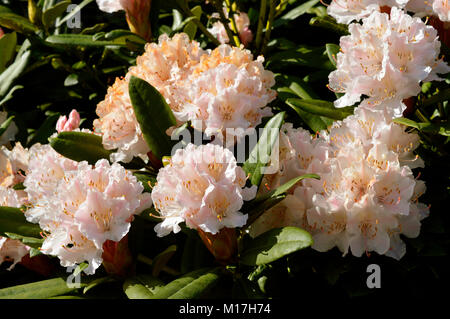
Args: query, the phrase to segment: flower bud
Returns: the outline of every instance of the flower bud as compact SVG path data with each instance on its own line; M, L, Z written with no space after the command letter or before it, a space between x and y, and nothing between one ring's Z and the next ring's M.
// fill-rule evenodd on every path
M198 233L208 249L214 256L218 261L227 261L231 259L236 252L237 248L237 241L236 230L233 228L222 228L218 233L214 235L208 232L205 232L198 228Z
M56 129L58 133L65 131L72 131L80 126L80 115L75 109L70 112L68 120L66 116L61 116L58 120L56 125Z
M125 277L130 274L134 272L133 258L132 257L131 252L128 246L128 235L123 238L118 242L107 240L103 245L103 265L107 273L121 277Z

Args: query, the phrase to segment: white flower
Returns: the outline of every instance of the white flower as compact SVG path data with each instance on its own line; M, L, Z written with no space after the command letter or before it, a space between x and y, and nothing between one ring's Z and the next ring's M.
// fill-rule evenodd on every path
M123 10L123 8L121 4L121 0L96 0L98 6L100 10L101 10L108 13L118 12L117 11Z
M349 25L350 35L342 37L340 42L341 50L337 55L337 70L332 72L329 77L330 88L345 95L335 101L335 107L342 107L355 104L360 101L362 95L369 96L365 103L376 108L380 105L390 108L389 112L392 117L399 117L405 108L401 100L417 95L420 91L420 85L422 81L442 80L439 75L450 71L450 67L439 58L440 45L436 30L419 19L410 17L401 10L393 6L390 16L384 13L374 12L368 17L364 19L362 25L354 23Z
M232 228L244 226L248 217L239 211L243 204L243 200L250 200L255 196L255 192L245 192L244 188L246 178L243 169L237 165L236 160L230 151L219 146L210 144L199 146L188 144L185 149L179 149L172 157L170 163L159 171L157 178L157 183L152 192L152 197L155 208L164 220L155 227L158 236L164 236L172 232L177 233L182 228L178 225L184 221L189 228L198 229L214 234L224 227Z
M450 5L449 0L434 0L433 3L433 10L438 16L440 20L446 22L450 21Z

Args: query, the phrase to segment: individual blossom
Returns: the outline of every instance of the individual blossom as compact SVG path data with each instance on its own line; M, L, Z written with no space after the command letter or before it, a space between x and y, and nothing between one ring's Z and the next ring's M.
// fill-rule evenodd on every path
M246 13L238 11L233 15L240 41L244 46L248 46L248 45L253 39L253 34L250 28L250 21L248 16ZM228 35L224 26L221 21L215 21L212 25L212 27L207 30L216 37L221 44L229 43ZM218 20L221 16L217 13L213 13L211 17ZM224 13L226 18L228 18L228 11L224 7ZM232 30L232 25L230 21L229 26Z
M16 135L18 131L18 129L16 125L13 120L13 122L11 122L7 129L0 136L0 145L3 145L11 141L14 141ZM4 123L8 118L8 116L7 112L4 112L0 111L0 123Z
M210 144L198 146L189 143L185 149L179 149L172 157L170 163L160 170L157 177L157 182L152 191L152 199L156 209L163 221L154 227L158 236L164 236L172 232L177 233L181 230L180 223L185 222L187 227L216 235L223 228L229 228L242 227L247 222L247 215L240 212L244 200L251 200L255 195L254 189L245 189L246 176L242 168L238 166L236 160L230 151L219 146Z
M335 18L338 23L348 24L354 21L359 21L364 18L368 17L373 12L382 12L389 13L392 7L403 8L408 1L409 0L332 0L330 4L327 9L327 13L331 16Z
M97 0L97 2L99 9L105 12L110 13L116 12L122 10L126 11L126 17L129 27L132 32L137 34L141 36L146 40L150 41L151 37L151 26L149 18L151 5L151 0Z
M394 7L389 15L384 13L374 12L362 21L362 25L355 23L349 25L350 35L342 37L340 42L341 50L337 55L337 69L329 74L329 85L332 90L345 94L334 103L337 108L355 104L361 100L362 94L368 97L365 103L372 108L378 109L382 108L388 111L393 118L401 115L405 108L402 100L417 95L420 91L420 84L424 81L442 80L439 75L450 71L449 66L439 58L440 45L436 30L418 18L414 18L406 14L401 10Z
M58 133L65 131L72 131L78 128L79 128L80 122L80 115L75 109L70 112L68 119L66 116L61 116L58 120L56 125L56 129Z
M151 206L151 199L149 194L143 193L143 186L131 173L118 164L110 164L105 160L100 160L93 167L86 162L75 162L58 155L49 145L35 145L30 150L31 155L27 174L24 185L28 194L29 208L25 213L27 220L34 223L38 223L45 232L45 239L41 249L43 253L56 256L60 259L62 265L66 267L71 266L87 261L89 265L85 272L92 275L101 264L103 248L103 244L108 240L119 241L128 233L133 216Z

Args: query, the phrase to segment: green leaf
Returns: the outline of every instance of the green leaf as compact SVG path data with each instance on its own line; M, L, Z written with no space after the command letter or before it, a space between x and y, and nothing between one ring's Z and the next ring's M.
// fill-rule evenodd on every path
M55 23L55 20L63 14L71 3L71 1L63 1L56 4L50 8L44 11L42 17L42 21L45 28L48 29Z
M269 120L265 126L260 138L258 142L255 146L251 152L247 161L243 164L243 168L246 173L250 175L250 180L253 185L259 185L262 179L264 172L264 168L269 162L273 147L278 140L279 131L284 121L285 112L280 112Z
M304 67L321 69L330 71L336 68L329 62L327 57L323 53L323 47L314 47L306 45L298 45L295 49L291 49L275 53L268 58L267 63L267 68L269 66L273 69L285 69L290 68L294 66L299 67Z
M418 129L419 131L433 134L437 134L445 136L450 136L450 124L448 123L443 124L429 123L421 123L405 118L397 118L393 120L396 123L404 125Z
M294 252L305 248L311 246L313 242L311 235L306 231L296 227L285 227L281 228L273 229L262 234L249 242L247 246L241 254L240 258L240 262L246 265L255 266L270 263Z
M46 118L44 122L38 130L33 134L29 136L29 140L27 144L29 146L30 146L36 143L42 143L42 144L46 143L50 135L51 136L55 131L55 126L60 115L61 114L57 113L51 115Z
M348 35L349 34L348 30L348 26L344 24L339 24L333 19L332 19L328 16L324 17L315 17L310 20L310 25L320 27L329 30L338 34L342 36L344 35Z
M0 137L2 136L14 120L15 116L11 116L5 120L0 126Z
M74 291L78 288L70 288L68 287L64 278L55 278L52 279L16 286L0 289L0 299L44 299L66 294Z
M14 92L20 89L22 89L25 87L21 85L17 85L12 88L11 88L4 98L0 101L0 106L1 106L5 103L13 98L13 96Z
M20 33L27 34L33 33L39 29L27 19L21 16L11 12L0 12L0 26L7 27L5 28L11 29Z
M163 268L175 253L177 249L177 245L171 245L166 249L155 257L152 264L152 276L157 277Z
M22 210L18 208L2 206L0 208L0 235L5 236L5 233L12 233L26 237L30 237L41 238L40 234L42 229L36 224L29 223L26 219Z
M82 263L78 265L77 266L73 272L73 276L75 277L81 274L81 272L85 269L89 267L89 264L85 262Z
M217 283L220 277L220 269L218 268L210 269L212 268L204 268L189 273L171 282L157 291L154 295L152 299L193 299L202 297L211 288Z
M153 154L159 159L166 155L170 155L173 144L166 132L167 129L176 125L176 120L170 108L166 102L164 97L152 86L145 81L136 77L132 77L129 84L129 93L135 114L145 140Z
M83 294L85 294L90 290L93 288L105 283L108 283L116 281L116 279L112 277L103 277L94 280L90 282L86 285L83 290Z
M198 28L196 23L190 20L188 21L184 27L183 32L187 34L192 41L195 37ZM191 9L192 14L193 13L195 17L190 17L200 19L202 14L202 9L200 5L198 5Z
M70 159L77 161L81 161L85 160L89 162L89 164L94 164L101 159L109 159L110 155L113 151L104 149L102 142L102 137L94 134L81 132L60 132L57 137L49 139L51 147L62 155Z
M34 237L28 237L19 235L14 233L6 232L4 233L8 238L21 241L22 243L30 247L35 248L37 249L41 247L44 241L44 239L43 238L39 239Z
M319 1L320 0L311 0L306 2L291 10L284 15L280 18L274 21L273 26L275 28L283 25L299 17L304 14L311 8L316 5Z
M118 40L107 41L103 40L95 40L94 35L72 34L60 34L58 35L52 35L46 38L46 42L59 45L68 46L83 46L90 47L88 46L101 47L110 46L123 47L127 47L127 43L123 38Z
M159 279L149 275L137 275L137 276L130 278L125 281L123 285L123 289L125 293L129 299L153 299L155 293L163 287L164 287L164 283Z
M73 86L78 84L79 82L79 78L78 74L72 73L67 76L64 82L64 86L68 87L69 86Z
M17 39L17 35L16 32L12 32L4 35L0 39L0 73L2 73L5 69L8 64L13 58L16 52Z
M5 70L0 74L0 98L2 98L6 95L16 79L20 76L25 69L30 59L31 53L30 51L27 51L23 54L13 63Z
M340 50L340 49L339 45L329 43L325 45L326 49L326 52L330 61L333 65L335 68L336 66L337 58L337 54Z
M285 101L290 106L295 110L299 109L303 111L337 120L342 120L348 116L353 113L347 108L341 108L339 109L334 107L333 103L328 101L308 99L298 99L290 98Z

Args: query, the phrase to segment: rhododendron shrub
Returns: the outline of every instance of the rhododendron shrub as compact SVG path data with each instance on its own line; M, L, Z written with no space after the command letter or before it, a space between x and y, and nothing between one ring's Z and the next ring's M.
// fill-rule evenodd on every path
M409 302L439 296L450 268L448 245L450 241L448 206L450 199L450 128L449 3L445 0L218 1L101 0L74 1L0 1L0 298L124 298L137 299L244 298L297 299L308 306L313 302L368 300L376 306L375 297L398 301L403 297ZM277 316L281 308L260 310ZM188 312L185 308L170 307L169 311Z

